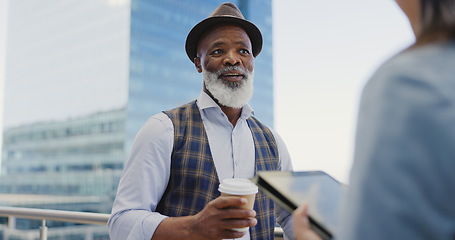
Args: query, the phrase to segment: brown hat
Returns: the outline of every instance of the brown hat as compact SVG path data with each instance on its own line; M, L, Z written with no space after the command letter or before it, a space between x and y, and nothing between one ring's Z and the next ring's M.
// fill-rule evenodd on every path
M216 24L225 23L230 23L238 25L244 29L248 35L252 44L253 57L255 57L261 52L262 46L262 35L259 29L252 23L246 20L245 19L239 9L234 4L230 3L223 3L212 12L209 17L203 20L193 27L189 33L187 37L185 46L187 54L191 61L194 62L194 59L197 55L197 46L200 36L208 29Z

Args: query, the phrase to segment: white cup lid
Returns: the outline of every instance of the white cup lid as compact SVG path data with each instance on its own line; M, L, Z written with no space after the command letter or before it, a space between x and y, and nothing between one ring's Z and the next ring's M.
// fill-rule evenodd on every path
M258 188L252 181L248 179L237 178L233 178L231 179L224 179L219 186L219 191L227 194L240 195L244 195L255 194L258 192Z

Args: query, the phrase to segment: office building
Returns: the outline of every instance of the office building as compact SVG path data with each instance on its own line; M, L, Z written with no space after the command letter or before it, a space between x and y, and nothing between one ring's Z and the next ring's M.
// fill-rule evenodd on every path
M3 176L0 182L0 193L28 194L39 194L65 196L97 196L105 202L113 201L115 194L115 186L118 182L124 161L125 109L117 109L107 112L101 112L86 116L65 121L49 122L42 122L11 128L5 131L3 137ZM91 208L93 212L110 212L109 206Z

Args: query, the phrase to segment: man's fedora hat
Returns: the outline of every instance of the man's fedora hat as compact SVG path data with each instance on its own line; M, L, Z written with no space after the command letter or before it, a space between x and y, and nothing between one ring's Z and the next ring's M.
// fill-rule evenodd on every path
M187 54L191 61L194 62L194 59L197 55L197 46L200 36L207 30L211 27L217 24L224 24L229 23L237 25L241 27L245 30L249 37L252 45L253 56L255 57L261 52L262 46L262 35L259 29L252 23L246 20L238 8L234 4L230 3L223 3L212 12L209 17L203 20L193 27L189 33L187 37L185 46Z

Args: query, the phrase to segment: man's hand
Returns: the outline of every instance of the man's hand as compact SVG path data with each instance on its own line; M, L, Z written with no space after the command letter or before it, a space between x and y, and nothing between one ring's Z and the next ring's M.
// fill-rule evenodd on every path
M152 240L159 239L196 239L200 240L209 239L228 239L239 238L245 235L247 233L230 230L233 228L254 227L257 223L255 217L257 213L253 210L239 208L247 204L247 198L235 197L220 197L215 199L207 204L202 211L193 216L183 217L171 217L163 220L156 230Z
M295 238L297 240L321 240L320 236L310 228L310 223L308 217L308 208L307 204L304 204L300 206L292 213L293 219L293 223Z
M238 232L230 229L235 228L252 227L257 224L257 220L255 219L256 213L254 210L245 209L241 209L247 202L247 198L233 197L220 197L210 202L209 202L203 210L194 216L195 220L193 226L194 234L197 235L196 239L224 239L239 238L246 234L243 232Z

